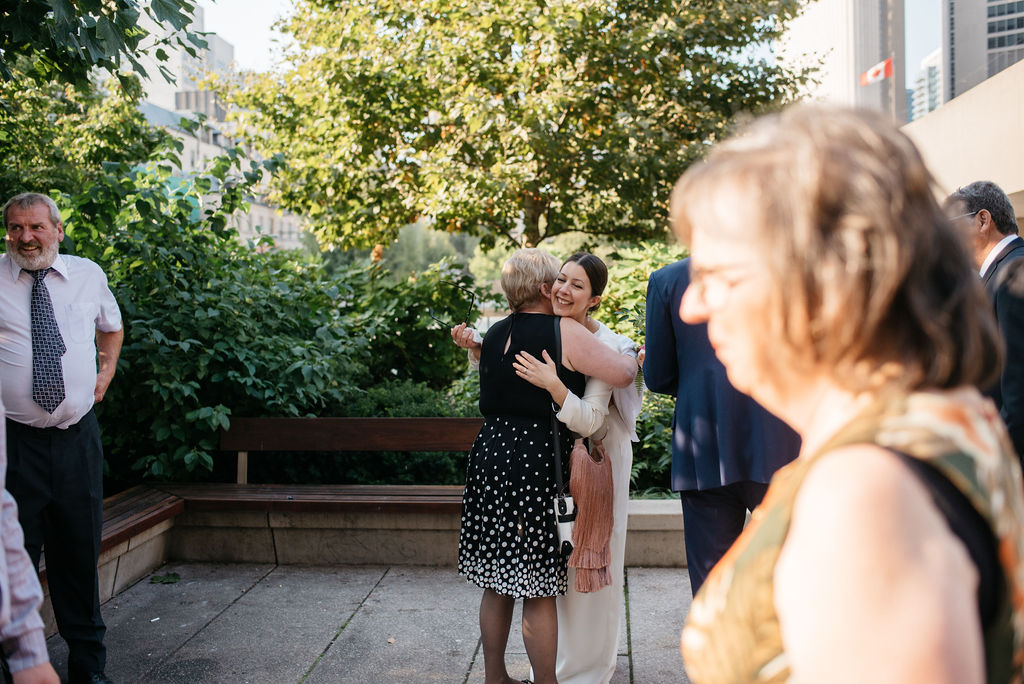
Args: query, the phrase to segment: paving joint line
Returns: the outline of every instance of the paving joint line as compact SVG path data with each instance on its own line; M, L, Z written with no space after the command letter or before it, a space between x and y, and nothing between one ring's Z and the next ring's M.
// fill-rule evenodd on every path
M631 621L629 585L629 568L623 568L623 585L625 608L625 621L628 673L630 684L634 684L634 674L633 651L631 628Z
M390 572L391 568L389 565L380 577L367 593L348 617L341 625L332 638L319 654L299 680L298 684L302 684L309 677L319 664L328 651L336 642L351 621L362 608L371 595L380 585Z
M232 600L221 610L213 616L190 636L156 663L137 681L143 684L148 681L147 677L155 670L171 659L175 654L179 652L198 635L242 598L280 567L275 563L269 570L259 577L248 587Z

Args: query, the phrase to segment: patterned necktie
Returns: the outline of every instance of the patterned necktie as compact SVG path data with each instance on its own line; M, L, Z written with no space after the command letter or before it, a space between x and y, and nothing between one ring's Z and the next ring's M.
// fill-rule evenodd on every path
M65 387L63 378L61 358L67 350L57 325L49 292L44 280L46 274L53 270L52 267L35 271L28 271L34 278L31 295L32 387L32 399L51 415L65 398Z

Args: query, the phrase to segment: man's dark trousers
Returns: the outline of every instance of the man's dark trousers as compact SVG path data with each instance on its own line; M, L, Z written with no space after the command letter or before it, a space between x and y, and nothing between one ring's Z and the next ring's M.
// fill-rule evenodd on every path
M768 488L768 484L749 481L741 481L706 490L690 490L680 492L683 517L686 522L684 537L688 573L694 593L702 585L713 567L742 533L746 520L747 510L752 510L760 504Z
M92 410L77 423L65 430L57 428L35 428L7 419L8 488L18 504L19 520L24 531L27 552L38 568L41 552L45 548L47 578L51 600L59 631L69 646L68 672L90 673L104 671L106 656L103 640L105 629L99 606L97 565L102 533L102 479L103 455L98 422Z

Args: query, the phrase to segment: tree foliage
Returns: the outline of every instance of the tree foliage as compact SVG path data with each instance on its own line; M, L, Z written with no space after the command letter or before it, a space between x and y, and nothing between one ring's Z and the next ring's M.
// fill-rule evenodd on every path
M118 428L106 431L112 466L130 464L150 476L169 477L212 466L211 452L217 450L217 432L228 425L232 413L299 415L339 403L352 389L347 380L358 367L359 344L350 339L337 314L331 288L317 277L316 268L291 261L286 255L260 254L240 243L227 221L230 214L245 206L244 192L274 160L246 169L237 150L213 162L207 173L186 179L173 176L169 165L157 164L132 168L125 164L106 164L105 174L84 191L70 198L67 225L79 253L103 265L124 316L125 340L118 375L100 409L106 423Z
M201 35L187 31L197 7L194 0L3 0L0 4L0 79L7 81L27 79L43 83L53 81L87 90L93 68L99 67L126 79L123 68L129 66L142 75L148 75L138 58L144 53L151 52L158 61L167 61L166 46L177 45L194 55L196 47L207 47ZM139 25L143 12L158 24L172 27L176 31L171 36L156 38ZM161 65L160 71L170 80L170 72Z
M30 191L75 193L102 175L104 162L141 163L171 142L170 134L149 124L137 107L143 93L136 77L121 80L109 79L105 90L95 89L82 91L55 83L36 84L32 83L0 82L0 99L6 106L0 108L0 197L5 199L21 192Z
M252 77L232 98L246 110L240 118L261 151L287 150L290 164L274 184L274 200L308 217L322 241L358 246L390 241L401 227L425 215L439 228L481 235L485 246L504 240L534 245L547 236L573 231L630 239L662 234L670 183L742 112L758 112L791 98L804 76L752 56L751 47L771 41L799 8L799 0L701 0L487 0L483 2L432 0L410 3L399 0L300 0L282 29L296 40L286 69Z
M236 147L211 162L206 172L185 178L175 175L170 160L141 165L105 163L102 174L83 190L63 199L68 232L79 254L97 261L105 270L124 316L125 338L118 373L99 410L105 424L116 428L104 432L111 471L124 480L133 469L148 477L181 479L201 476L212 468L220 431L235 415L257 416L350 415L361 410L379 410L378 404L365 398L370 390L395 379L416 387L401 393L409 397L434 393L434 411L448 411L436 399L438 391L464 372L465 356L426 311L463 310L460 296L441 284L443 278L466 284L458 269L444 262L406 281L391 281L378 264L353 265L331 276L320 262L300 253L265 251L262 244L243 244L229 224L232 213L247 209L246 198L280 162L279 157L253 163Z

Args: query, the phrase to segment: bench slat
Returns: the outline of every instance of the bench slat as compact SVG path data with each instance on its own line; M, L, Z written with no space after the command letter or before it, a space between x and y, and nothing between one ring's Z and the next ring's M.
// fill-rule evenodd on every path
M482 418L291 418L240 418L231 418L231 428L221 434L220 448L227 451L468 451L483 423Z
M183 512L186 504L183 499L144 485L140 485L110 497L104 501L104 523L101 550L107 550L129 539L135 535Z
M317 485L313 486L195 483L161 485L162 489L185 500L187 511L212 511L245 510L284 512L424 512L451 513L461 511L463 487L454 485L407 485L403 486L383 485Z

